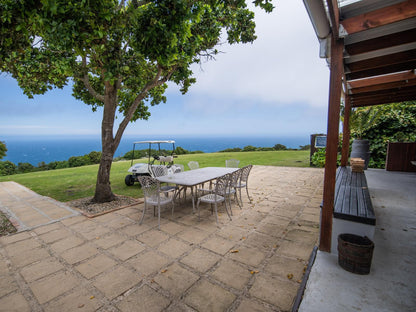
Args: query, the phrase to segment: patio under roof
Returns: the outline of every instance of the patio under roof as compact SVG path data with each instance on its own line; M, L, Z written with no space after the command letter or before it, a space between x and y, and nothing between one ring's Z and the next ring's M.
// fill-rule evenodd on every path
M330 89L329 93L327 143L324 189L324 201L321 220L320 250L329 251L331 244L332 220L334 196L341 97L344 98L345 109L341 166L346 166L348 161L349 141L350 134L349 123L351 108L392 103L397 102L416 100L416 0L312 0L303 0L320 43L320 56L327 59L330 69Z

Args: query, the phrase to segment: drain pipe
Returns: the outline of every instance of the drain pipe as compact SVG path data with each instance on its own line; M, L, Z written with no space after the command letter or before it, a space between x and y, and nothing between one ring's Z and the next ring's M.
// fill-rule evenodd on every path
M320 50L319 54L320 58L330 58L330 39L331 29L326 12L324 5L322 0L303 0L306 9L319 41L320 45Z

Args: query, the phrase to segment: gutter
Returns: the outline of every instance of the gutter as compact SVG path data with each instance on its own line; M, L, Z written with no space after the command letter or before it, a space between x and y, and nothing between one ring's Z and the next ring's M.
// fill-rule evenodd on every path
M324 5L322 0L303 0L306 9L314 29L319 41L320 45L320 50L319 54L320 58L330 58L330 45L331 29L326 12Z

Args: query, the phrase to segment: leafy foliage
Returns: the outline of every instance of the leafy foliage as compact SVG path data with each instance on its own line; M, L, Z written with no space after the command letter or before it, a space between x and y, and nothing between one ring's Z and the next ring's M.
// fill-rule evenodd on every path
M326 148L323 148L319 149L312 155L311 160L312 164L316 167L322 168L325 167L326 158ZM337 164L340 165L340 162L341 156L339 153L337 156Z
M323 168L325 165L325 159L326 149L324 148L320 149L319 149L312 155L311 160L312 164L316 167Z
M72 79L74 97L91 106L93 111L103 106L102 133L102 153L94 200L99 201L113 200L109 177L112 160L128 122L151 117L147 106L166 102L165 91L169 81L178 85L182 93L186 93L191 85L196 81L189 66L205 59L211 59L219 52L216 48L223 33L228 43L251 43L256 39L254 13L247 8L246 1L212 0L208 1L178 0L129 1L108 0L71 1L63 0L5 0L0 3L0 29L1 47L0 70L12 74L28 97L45 92L55 87L62 88ZM270 0L254 0L254 4L269 12L274 8ZM121 115L122 119L114 134L114 126L116 115Z
M373 107L359 107L361 108L356 108L352 110L351 114L350 123L351 132L352 136L358 139L363 139L363 135L364 135L367 129L368 129L376 122L380 112L377 108Z
M303 145L299 146L299 150L310 150L311 146L310 144L306 145Z
M0 175L11 175L16 173L16 165L13 163L9 161L1 161L0 164Z
M70 157L67 161L54 161L47 164L43 161L39 163L35 166L29 163L18 163L17 167L14 163L8 161L0 162L0 175L10 175L22 173L51 170L67 168L74 167L78 167L87 165L100 164L101 152L93 151L88 154L81 156L74 156Z
M5 142L0 141L0 159L1 159L5 156L6 156L7 149L5 143Z
M279 144L275 144L273 148L275 150L287 150L287 147L285 145Z
M370 142L371 157L369 166L375 168L384 168L387 151L387 146L389 142L416 142L416 101L412 101L410 102L397 103L374 107L374 109L378 115L373 124L368 127L363 133L363 134Z

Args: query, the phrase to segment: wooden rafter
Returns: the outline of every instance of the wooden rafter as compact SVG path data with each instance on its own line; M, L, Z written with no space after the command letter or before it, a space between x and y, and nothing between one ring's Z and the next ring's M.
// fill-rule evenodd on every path
M348 82L348 86L350 89L366 87L395 82L410 80L415 79L416 77L415 71L411 70L405 72L397 73L389 75L385 75L377 77L368 78L368 79L353 80Z
M345 46L346 52L350 55L355 55L374 51L391 47L405 44L410 43L415 41L416 35L416 29L411 29L404 31L383 36L376 38L371 39L360 42L353 43Z
M370 70L376 68L385 67L391 65L404 63L416 60L416 48L411 50L385 55L351 63L345 62L350 72L356 72L366 70Z
M380 9L349 18L345 20L340 22L344 29L348 34L352 34L374 28L400 21L409 18L416 16L416 1L412 0L407 1L403 2Z
M352 80L366 78L375 76L388 74L409 70L415 68L416 68L416 60L411 60L413 61L406 61L401 63L388 65L376 68L371 68L367 70L358 71L351 73L346 74L347 81Z
M352 107L368 106L373 105L388 104L393 102L410 101L416 99L416 87L414 86L407 87L391 90L386 90L373 92L369 92L360 94L352 95L350 96L351 102Z
M414 86L412 87L416 86L416 78L413 78L413 79L387 83L368 86L367 87L353 88L349 90L349 94L354 95L358 95L367 93L382 92L387 90L389 91L398 90L404 88Z

